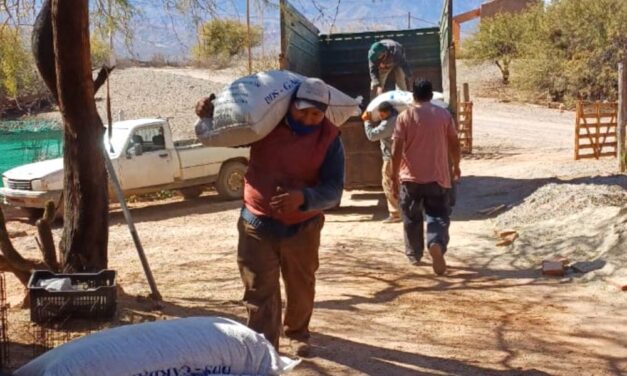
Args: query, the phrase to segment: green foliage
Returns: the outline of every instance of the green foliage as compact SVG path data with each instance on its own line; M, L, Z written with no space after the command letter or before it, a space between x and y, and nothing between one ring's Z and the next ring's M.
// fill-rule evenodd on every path
M235 20L224 20L214 19L201 26L198 36L198 44L192 48L192 53L195 59L202 63L210 62L218 60L228 60L233 57L240 55L246 50L248 43L247 25ZM261 41L261 27L251 25L251 48L260 45Z
M529 32L535 38L529 38L526 44L525 52L527 63L521 65L520 78L517 80L522 88L533 89L549 93L553 100L571 102L577 99L594 100L617 99L617 66L627 50L627 2L623 0L563 0L551 3L544 13L538 16L532 25L534 29Z
M150 193L139 195L132 195L126 200L130 203L135 203L148 202L164 200L174 197L174 192L170 190L161 190L161 191Z
M91 8L90 21L92 28L92 33L102 40L107 40L110 32L117 35L121 35L128 50L131 51L133 39L133 20L137 17L141 16L141 10L129 0L95 0Z
M517 88L537 93L548 93L552 100L565 102L570 105L577 99L592 100L617 99L617 65L625 55L627 48L627 0L555 0L545 6L540 5L518 15L501 15L481 21L480 30L464 44L466 56L479 62L490 61L496 62L503 74L503 78L506 83L512 61L516 60L516 71L512 76Z
M24 40L15 27L0 26L0 98L4 97L15 98L19 96L29 94L36 90L39 83L37 74L34 67L33 60Z
M503 13L482 21L478 31L464 43L465 50L464 56L476 62L493 61L499 68L502 74L503 81L504 85L509 83L510 65L513 59L520 57L523 48L521 44L525 31L519 15L513 15L509 13Z
M92 34L90 38L90 42L91 62L93 68L99 68L103 66L109 64L109 59L111 52L108 43L104 41L97 36Z

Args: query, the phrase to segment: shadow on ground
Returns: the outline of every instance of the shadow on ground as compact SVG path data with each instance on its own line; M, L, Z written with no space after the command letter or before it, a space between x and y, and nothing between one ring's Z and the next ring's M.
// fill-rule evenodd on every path
M132 217L135 222L149 222L165 220L172 218L198 214L209 214L236 209L242 206L242 200L226 201L216 195L208 195L192 200L188 200L173 202L158 202L152 203L146 206L131 208L131 213ZM112 210L109 215L109 221L111 225L117 225L126 223L124 216L120 208Z
M500 370L475 365L456 359L430 356L360 343L328 334L314 334L317 345L314 349L314 356L339 364L366 375L393 375L397 376L410 375L454 375L499 376L545 376L550 374L533 369L524 370L519 368ZM320 375L334 375L315 363L307 361L299 367L311 370ZM356 353L360 354L360 357L348 356Z

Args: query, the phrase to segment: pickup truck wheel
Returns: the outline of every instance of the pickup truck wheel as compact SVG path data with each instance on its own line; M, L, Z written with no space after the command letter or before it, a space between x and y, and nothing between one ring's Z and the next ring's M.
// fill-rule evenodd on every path
M247 167L243 162L232 161L224 164L221 169L216 183L215 184L218 193L223 197L231 200L243 198L244 182L244 178Z
M185 200L192 200L197 198L201 195L203 191L203 187L199 186L195 186L197 187L192 187L184 188L180 189L180 192L183 196Z

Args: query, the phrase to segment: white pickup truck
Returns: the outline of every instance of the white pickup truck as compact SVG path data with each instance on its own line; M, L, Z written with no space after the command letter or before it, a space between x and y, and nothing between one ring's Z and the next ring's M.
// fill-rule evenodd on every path
M214 185L220 195L228 199L240 198L243 193L243 180L247 165L249 154L249 148L230 148L206 147L195 140L173 142L169 123L163 119L139 119L116 122L113 126L111 143L105 133L104 143L122 187L125 196L149 193L164 190L179 190L186 199L197 198L207 186ZM59 203L63 188L63 159L59 158L20 166L7 171L2 176L4 187L0 188L0 193L6 204L25 209L33 215L39 215L49 199ZM110 184L110 198L115 198Z

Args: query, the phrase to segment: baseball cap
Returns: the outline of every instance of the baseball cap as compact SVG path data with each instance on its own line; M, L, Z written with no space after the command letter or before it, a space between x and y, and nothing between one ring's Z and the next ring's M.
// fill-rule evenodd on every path
M374 42L376 43L372 44L368 52L368 58L371 62L376 63L376 62L386 50L386 48L384 44L380 42Z
M325 112L329 104L330 98L330 91L328 86L321 79L315 78L306 78L300 85L298 90L297 90L294 104L296 108L300 110L313 107Z

